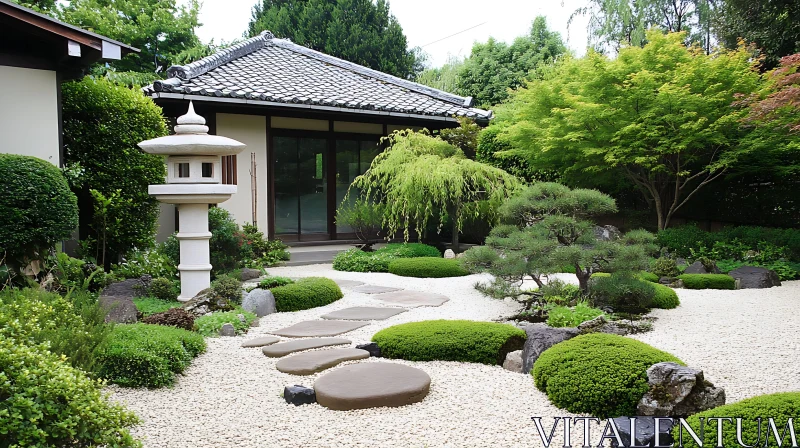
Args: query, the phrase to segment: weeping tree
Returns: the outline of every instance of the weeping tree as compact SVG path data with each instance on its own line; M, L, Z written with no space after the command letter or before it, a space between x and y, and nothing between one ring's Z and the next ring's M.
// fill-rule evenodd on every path
M383 205L383 226L391 238L401 231L406 242L414 231L420 238L431 219L438 219L437 231L441 230L448 216L451 222L453 251L458 251L459 237L465 217L479 215L478 201L486 201L489 212L483 218L493 222L496 218L495 210L505 202L521 185L518 179L502 170L467 158L462 150L439 138L429 135L426 131L418 132L408 130L396 132L383 139L388 148L374 159L369 169L353 181L347 194L358 194L362 200ZM347 196L342 203L347 203Z
M522 293L519 289L525 279L530 278L541 288L545 283L546 276L568 270L577 276L581 291L586 295L590 276L596 272L634 272L646 267L647 255L656 249L653 235L643 230L630 231L614 241L600 241L595 237L593 217L618 211L613 198L596 190L582 189L572 189L557 183L540 182L526 188L512 198L499 209L501 224L493 229L484 246L472 248L465 253L464 262L468 269L474 272L488 272L496 277L495 287L507 292Z

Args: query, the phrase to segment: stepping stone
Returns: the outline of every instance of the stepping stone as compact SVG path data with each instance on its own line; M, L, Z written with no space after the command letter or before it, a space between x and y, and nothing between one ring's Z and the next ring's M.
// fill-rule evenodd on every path
M308 339L285 342L280 343L263 348L262 351L265 356L275 358L284 356L296 352L325 347L339 345L351 344L351 341L343 338L318 338L316 339Z
M370 357L369 351L351 348L342 348L327 350L315 351L297 354L280 359L276 364L276 369L282 372L297 375L310 375L337 365L344 361L364 359Z
M336 319L361 321L370 320L384 320L396 315L407 311L406 309L400 308L372 307L353 307L339 310L321 316L322 319Z
M371 285L365 284L367 285L360 286L352 289L353 291L361 293L370 294L377 294L395 291L400 291L402 288L396 288L383 286Z
M325 374L316 381L314 387L319 404L333 410L348 410L381 407L398 407L422 401L429 392L431 380L427 373L419 369L401 364L380 362L372 362L348 365Z
M349 332L364 326L368 325L368 323L362 322L335 320L317 320L313 321L303 321L288 327L270 332L272 334L287 337L312 337L333 336Z
M365 284L364 282L352 280L334 280L336 284L343 288L352 288L360 286Z
M392 304L407 307L414 307L425 306L438 307L450 300L446 296L439 294L421 292L417 291L401 290L402 291L388 292L375 296L376 299Z
M257 347L261 347L273 344L279 341L279 338L271 336L262 336L243 342L240 347L248 348Z

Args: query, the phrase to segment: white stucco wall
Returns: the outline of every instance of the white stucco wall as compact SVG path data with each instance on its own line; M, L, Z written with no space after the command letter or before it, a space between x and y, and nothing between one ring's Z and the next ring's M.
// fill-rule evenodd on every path
M250 169L251 165L251 153L256 153L257 224L259 229L266 234L268 230L267 225L267 155L267 118L263 116L257 116L234 114L225 114L217 113L216 118L216 134L237 140L247 145L244 151L237 155L237 169L238 191L231 199L218 205L232 213L238 223L242 224L252 222L251 185Z
M60 162L57 83L56 72L52 71L0 66L0 85L7 86L0 97L0 153L9 153L33 156L46 160L58 166Z

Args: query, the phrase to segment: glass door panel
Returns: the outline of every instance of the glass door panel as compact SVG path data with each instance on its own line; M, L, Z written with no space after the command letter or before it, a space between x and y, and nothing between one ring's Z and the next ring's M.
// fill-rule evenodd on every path
M298 174L298 139L289 137L273 137L275 164L274 168L275 208L275 234L297 234L299 229Z
M327 180L326 158L327 148L327 139L300 138L298 147L299 159L299 171L297 181L299 189L300 215L300 234L321 233L328 233Z
M340 207L351 183L359 174L359 142L354 140L336 140L336 201L337 207ZM337 233L348 233L353 232L353 227L337 224ZM356 199L358 195L354 190L348 198L348 203L353 203Z

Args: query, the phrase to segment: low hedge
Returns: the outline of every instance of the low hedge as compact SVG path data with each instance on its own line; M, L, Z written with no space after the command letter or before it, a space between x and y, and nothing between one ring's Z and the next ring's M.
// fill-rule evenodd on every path
M637 403L648 390L647 369L654 364L669 361L684 364L675 357L637 340L610 334L593 333L576 337L553 346L544 352L535 362L532 372L536 387L545 393L554 405L574 413L587 414L601 418L635 415Z
M174 384L174 373L180 373L190 364L192 359L205 351L206 345L202 336L196 333L172 327L139 323L128 325L117 325L99 354L100 376L116 384L129 387L160 387Z
M276 308L278 312L296 311L308 309L326 305L342 298L343 294L338 285L332 280L320 277L306 277L298 280L294 283L270 289L276 300Z
M396 325L377 332L372 339L380 348L382 357L415 361L456 361L498 365L503 363L508 353L522 348L527 334L522 330L510 325L491 322L482 322L463 320L432 320Z
M660 279L660 277L653 273L645 271L640 271L640 276L643 280L654 283L658 283Z
M658 284L654 284L655 290L655 294L652 301L652 307L662 309L673 309L680 305L680 301L676 291L666 285Z
M431 257L441 257L441 253L435 247L419 243L391 243L384 247L371 252L365 252L356 248L339 253L333 260L333 267L335 270L355 272L388 272L389 263L395 259L404 258Z
M731 290L735 289L735 279L729 275L723 274L683 274L677 277L683 281L684 287L688 289L720 289Z
M435 257L420 257L394 260L389 263L388 269L390 273L400 276L422 278L436 278L453 277L469 275L469 273L461 264L458 260Z
M59 356L51 353L42 345L31 346L0 336L0 413L0 446L40 447L93 446L134 447L142 446L131 437L128 428L138 423L136 416L120 405L109 401L103 392L101 382L90 379L80 370L71 366Z
M792 441L788 431L784 432L791 417L796 420L800 412L800 392L788 392L759 396L715 408L692 415L686 419L688 424L703 441L703 446L722 446L729 447L742 446L737 442L736 427L736 418L742 418L742 441L749 446L792 446ZM717 420L708 420L713 417L730 417L734 420L723 425L722 442L717 442ZM768 423L767 418L773 418L776 428L781 432L783 439L781 444L776 443L775 435ZM683 433L683 446L690 447L698 446L684 428ZM676 426L673 430L674 437L677 442L680 435L680 427ZM705 430L702 436L700 418L704 418ZM760 431L757 418L763 419Z
M251 324L257 317L254 313L246 311L241 308L237 308L231 311L218 311L201 316L195 319L194 323L197 332L204 336L208 337L219 336L219 332L225 323L229 323L233 325L237 334L245 333L249 328ZM244 316L244 323L238 316L240 315Z

